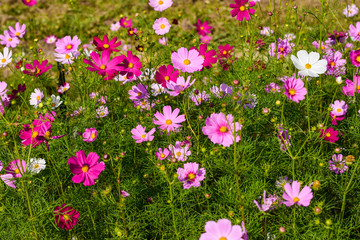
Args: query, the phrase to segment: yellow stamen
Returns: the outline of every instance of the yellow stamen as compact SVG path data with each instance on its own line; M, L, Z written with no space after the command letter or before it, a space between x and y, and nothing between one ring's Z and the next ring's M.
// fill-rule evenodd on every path
M157 3L160 5L164 4L163 3L163 1L161 0Z
M358 56L357 56L355 60L359 63L360 63L360 55Z
M11 42L12 40L12 38L9 38L8 41Z
M291 96L295 95L296 92L292 87L289 91L289 93Z
M226 126L223 126L220 128L220 132L224 133L228 131L227 127Z
M6 59L4 57L1 61L3 62L1 63L5 63L6 61Z
M191 63L189 59L185 59L184 62L185 65L189 65Z
M70 44L69 43L66 47L66 49L70 50L71 48L72 50L72 45Z
M128 66L128 68L133 68L134 66L134 64L133 63L129 63Z
M335 66L335 62L331 62L330 64L331 66Z
M200 27L201 30L204 30L204 27Z
M35 131L32 133L32 138L36 138L39 134L39 132Z
M305 67L306 69L310 69L311 67L312 66L308 63L304 65L306 66Z
M18 32L16 32L16 36L20 36L20 33Z
M165 125L171 125L172 123L173 122L169 119L167 119L165 123L167 124Z
M329 137L332 135L329 133L328 133L324 136Z
M161 154L160 157L163 158L165 157L165 154Z
M45 134L45 138L49 138L51 134L50 130L49 132L48 130Z
M88 165L84 165L82 168L83 173L84 172L88 172L89 168Z
M170 77L169 79L169 76L166 76L164 77L165 81L169 81Z
M293 200L296 204L297 201L298 203L300 199L298 197L294 197Z
M189 180L191 180L195 179L196 175L193 173L189 173L191 174L187 174L189 175L187 176Z
M14 172L15 174L19 174L20 173L19 169L15 169Z
M180 157L181 156L181 152L177 152L176 155L176 156Z
M70 220L70 219L69 215L65 214L63 216L66 221Z
M338 107L337 112L341 112L341 109L339 108Z
M239 10L240 8L240 11L245 11L245 7L244 6L240 6Z
M105 49L109 48L109 45L108 44L104 44L103 46Z
M90 137L93 139L96 137L95 133L92 133Z
M225 237L220 237L219 240L227 240L227 238Z
M146 136L144 133L141 137L141 138L145 138Z
M70 57L70 55L66 54L65 55L65 59L69 59Z
M165 27L164 23L163 25L162 23L160 26L161 29L164 29Z
M222 53L224 54L222 55L226 55L227 53L227 51L225 49Z
M101 65L100 68L101 69L103 70L107 67L105 65Z

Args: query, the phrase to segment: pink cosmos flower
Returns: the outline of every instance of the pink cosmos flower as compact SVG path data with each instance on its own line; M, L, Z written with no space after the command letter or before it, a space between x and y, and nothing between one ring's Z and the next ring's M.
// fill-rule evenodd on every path
M82 133L83 141L90 143L88 142L92 142L96 140L98 134L98 130L97 132L96 128L87 128L83 134Z
M220 45L218 46L217 57L218 59L225 58L230 58L233 50L233 46L231 46L228 44L224 45Z
M270 27L263 27L260 32L261 35L270 36L273 32Z
M305 186L300 192L300 182L294 181L293 181L291 186L289 182L285 184L284 189L285 190L282 196L283 197L285 201L282 203L289 207L293 205L296 204L300 206L309 206L310 204L311 199L313 198L313 194L311 189L309 186Z
M59 228L67 230L73 229L74 226L78 224L78 219L80 216L79 212L77 211L75 211L75 209L69 206L65 206L67 205L65 204L62 205L57 207L56 206L54 210L55 218L55 222Z
M197 106L204 102L207 102L209 99L209 94L206 93L206 91L201 91L203 92L197 92L197 94L194 92L190 97L191 99L195 104Z
M223 82L220 86L220 88L216 86L211 87L210 90L213 95L218 98L228 97L232 94L233 90L233 87L229 85L229 86L224 83Z
M45 60L40 63L39 62L38 60L34 60L33 63L33 65L27 63L26 65L25 63L25 68L29 70L24 70L23 73L28 75L35 76L37 77L41 75L50 69L51 69L52 65L53 64L49 64L47 67L48 60Z
M225 147L228 147L233 144L234 140L234 134L236 137L236 142L240 141L240 137L237 132L241 130L242 126L237 122L233 123L234 119L231 113L227 115L226 117L224 113L213 113L205 120L205 125L202 129L203 134L208 136L211 141L216 144L216 143L221 145Z
M358 14L359 10L355 4L350 4L352 5L347 5L345 9L343 10L343 14L347 17L352 17Z
M356 24L356 28L355 26L351 24L349 27L350 28L349 33L349 35L353 41L360 41L360 22L357 22Z
M95 37L93 38L93 42L96 47L97 50L100 51L108 50L111 52L117 52L121 51L117 49L116 48L121 45L121 41L117 42L117 37L115 37L109 41L109 40L107 36L108 35L104 35L103 40L99 39L101 38Z
M266 85L265 90L266 91L269 93L273 93L280 92L281 87L277 85L273 82L268 85Z
M13 176L13 174L2 174L4 175L0 175L0 177L5 184L15 189L16 189L16 187L15 182L16 182Z
M27 164L26 163L24 160L21 160L21 161L18 159L10 162L7 168L5 168L7 174L12 174L14 178L18 178L22 177L22 176L26 171Z
M97 71L98 75L105 76L104 80L110 80L114 78L115 76L122 68L118 66L124 59L124 56L117 56L110 60L110 57L111 51L106 50L102 52L102 54L101 59L98 53L94 52L93 51L90 55L91 58L94 62L84 58L83 61L86 64L90 65L90 67L85 67L90 71Z
M181 76L177 78L176 83L172 82L173 81L168 81L166 84L167 89L170 96L177 96L188 88L193 85L196 79L195 78L192 82L191 80L191 76L188 76L187 80L185 81L184 77Z
M260 212L265 212L270 210L274 208L275 208L274 204L277 200L277 197L275 197L271 195L268 196L270 197L266 197L266 190L264 190L264 192L262 200L263 204L260 205L256 200L253 201L258 208Z
M163 160L171 156L172 154L173 153L166 148L165 147L163 151L160 147L158 150L159 151L155 153L155 154L158 159L159 160Z
M76 154L76 157L73 156L68 159L68 163L71 171L74 175L72 179L73 183L79 183L83 182L84 187L85 186L90 186L95 184L95 179L98 179L99 174L105 169L105 163L103 162L98 162L99 158L98 154L93 152L90 152L86 157L83 150L79 150Z
M197 31L199 35L204 36L208 35L206 34L211 34L211 32L212 26L208 25L208 21L203 22L203 23L198 19L196 24L193 25L196 27L196 31Z
M221 219L217 221L219 222L212 221L208 221L205 226L205 233L201 234L199 240L247 240L248 238L247 231L246 233L244 222L242 222L242 226L236 225L232 226L231 221L227 219Z
M337 131L330 127L331 128L325 129L319 129L320 134L320 138L322 138L326 141L328 141L334 143L340 138L336 135L338 135L338 131Z
M336 116L342 116L346 114L348 107L348 105L344 102L346 101L340 100L342 101L336 100L333 105L332 103L330 106L332 109L331 113Z
M360 75L355 75L358 73L355 73L354 76L354 80L352 81L348 79L346 79L345 84L346 82L346 86L343 86L343 90L342 92L347 96L354 96L354 92L360 94Z
M291 100L298 103L300 100L304 100L307 93L307 89L304 87L304 83L300 78L288 77L284 83L284 87L285 91L284 94Z
M360 67L360 49L359 49L355 51L350 51L350 59L352 64L356 67Z
M332 125L336 125L338 124L337 121L341 121L345 119L345 115L341 116L336 116L331 113L330 112L330 117L332 120Z
M185 120L185 115L178 115L180 111L180 109L176 108L173 112L171 106L164 106L163 109L163 114L158 111L154 114L154 115L157 120L153 119L154 124L159 125L161 125L158 127L162 130L166 130L167 132L171 132L182 126L180 123L184 122L186 119Z
M15 25L15 28L14 28L11 26L9 26L10 33L9 31L9 33L11 37L16 38L14 37L22 38L25 33L26 33L25 28L26 30L26 25L24 24L23 23L22 27L18 21Z
M32 6L37 4L37 0L22 0L23 3L28 6Z
M296 45L293 43L292 43L285 39L284 40L280 39L278 39L277 42L276 46L275 43L271 43L269 47L269 55L273 57L276 55L277 59L282 59L288 55L292 52L292 48ZM277 50L275 49L276 47L277 44ZM276 50L276 54L275 52Z
M178 176L178 180L183 183L183 188L185 189L189 189L192 187L198 187L201 185L201 181L203 181L205 177L206 172L204 168L199 169L199 164L195 162L191 163L186 163L184 164L184 168L178 168L177 172Z
M348 165L347 167L345 159L343 159L343 155L341 154L337 155L335 153L332 157L332 160L329 160L329 169L337 174L342 173L343 173L348 169Z
M169 32L171 26L169 22L166 18L162 17L163 18L156 19L153 25L153 29L154 29L156 34L159 35L163 35Z
M73 52L76 51L81 43L81 40L76 36L75 35L72 39L70 36L67 36L63 38L58 40L56 43L56 47L55 51L62 54L68 54Z
M176 83L178 75L179 75L179 71L177 70L174 71L174 67L171 65L166 65L168 66L163 65L161 66L160 66L158 71L156 71L155 76L156 82L166 88L166 83L170 81Z
M208 43L209 43L212 38L212 37L208 35L206 36L200 36L201 43L207 44Z
M131 130L132 135L133 134L132 138L136 140L136 143L139 143L147 141L151 141L155 138L154 137L152 134L155 132L155 128L152 128L147 134L145 131L146 129L147 128L140 125L137 125L137 127Z
M130 18L126 17L123 17L119 20L121 27L127 28L131 28L132 26L132 20Z
M121 57L123 57L121 64L117 64L121 67L120 74L123 75L127 74L128 79L129 78L133 78L134 74L137 78L138 77L141 75L141 71L140 70L142 67L142 63L136 55L132 55L134 54L130 51L127 51L127 56L126 58L123 54Z
M167 46L168 44L168 39L164 37L162 38L161 38L158 40L159 44L164 45L162 46Z
M109 114L108 107L102 106L101 106L97 109L96 110L96 118L101 118L105 117Z
M119 191L121 192L121 197L125 197L123 198L130 196L130 194L123 190Z
M192 73L196 71L200 71L203 67L204 60L197 50L193 49L189 51L189 50L183 47L179 49L178 48L178 52L173 52L171 56L171 60L175 68L180 70L184 72Z
M186 161L191 154L191 152L189 149L190 145L189 144L185 145L183 144L179 141L177 141L175 145L176 146L170 145L168 147L171 152L172 159L170 160L173 162L182 161Z
M173 2L172 0L149 0L149 5L154 8L155 11L157 11L161 12L172 6Z
M132 86L132 89L128 91L129 95L130 95L129 99L134 100L139 100L144 98L148 98L150 97L147 91L148 87L146 84L145 86L141 83L137 85L139 86Z
M234 0L235 2L235 4L230 4L230 8L234 8L231 12L231 16L234 17L236 16L236 19L239 21L243 21L244 17L248 22L251 18L250 15L254 15L255 11L255 9L250 8L256 5L254 1L252 1L249 3L248 4L249 0Z
M65 83L59 87L58 91L57 89L58 93L62 94L68 90L70 89L70 84L67 82Z
M217 61L216 55L216 51L212 49L212 50L207 51L207 44L201 44L199 47L199 49L197 49L194 47L190 48L190 50L193 49L197 50L199 53L203 58L204 59L203 66L204 67L208 69L212 67L212 64L215 64Z
M340 75L344 75L345 73L346 67L345 69L346 59L341 59L343 55L340 51L336 51L335 53L329 53L323 56L323 59L327 60L327 69L325 73L325 75L331 75L337 77Z
M57 40L56 36L52 35L48 36L46 36L45 40L44 38L45 43L50 44L55 44Z
M0 41L1 39L0 43L1 45L5 45L8 48L14 48L19 44L20 40L16 37L12 37L10 36L10 32L6 30L4 31L4 35L0 35Z
M121 26L120 27L120 22L118 21L112 24L111 25L110 30L113 31L118 31L119 30Z

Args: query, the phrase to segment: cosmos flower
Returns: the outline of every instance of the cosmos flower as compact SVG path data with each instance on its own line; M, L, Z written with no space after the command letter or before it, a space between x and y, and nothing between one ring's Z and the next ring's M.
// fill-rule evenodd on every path
M132 20L130 18L126 17L123 17L119 20L121 27L127 28L131 28L132 26Z
M28 6L32 6L37 4L37 0L22 0L23 3Z
M149 0L149 5L154 8L155 11L157 11L161 12L172 6L173 2L172 0Z
M327 68L327 61L323 59L319 61L320 57L319 53L314 52L310 52L310 54L308 54L306 50L301 50L297 52L297 58L293 55L291 55L291 59L296 68L299 70L299 74L303 76L318 77L320 73L321 74L325 73L325 72Z
M204 168L199 169L199 164L195 162L191 163L186 163L184 164L184 168L178 168L177 171L178 176L178 180L183 183L183 188L185 189L189 189L192 187L198 187L201 185L201 181L205 180L205 176L206 172Z
M44 39L45 43L50 44L55 44L57 40L57 37L53 35L49 35L51 36L48 36Z
M121 45L121 41L117 42L117 37L115 37L109 41L109 40L107 36L108 35L104 35L103 40L99 39L101 38L95 37L93 38L93 42L96 47L97 50L100 51L108 50L112 52L117 52L121 51L117 49L116 48Z
M172 160L170 160L174 162L181 161L186 161L191 154L191 152L189 149L189 145L182 145L181 142L177 141L175 145L169 145L168 147L171 152Z
M163 151L160 147L158 150L159 151L155 153L155 154L158 159L159 160L163 160L171 156L172 154L173 153L166 148L165 147Z
M338 135L338 131L337 131L330 127L331 128L325 129L319 129L320 134L320 138L322 138L326 141L328 141L334 143L340 138L336 135Z
M148 91L147 93L148 86L140 83L139 82L138 86L132 86L132 89L128 91L129 96L130 95L129 99L134 100L139 100L144 98L148 98L150 97Z
M282 203L289 207L295 204L296 204L300 206L309 206L310 204L311 199L313 198L313 194L311 188L308 186L304 186L304 187L300 192L300 182L296 181L293 181L291 186L289 182L285 184L284 189L285 190L282 196L285 201Z
M37 108L39 104L44 96L43 92L39 89L35 88L33 93L31 93L30 98L30 105L34 106L34 108Z
M10 30L9 32L10 36L14 38L15 37L22 38L25 33L26 33L25 28L26 30L26 25L24 24L23 23L22 27L18 21L15 25L15 28L14 28L11 26L9 26L9 30Z
M7 168L5 168L7 174L12 174L14 178L20 178L25 173L27 169L27 165L25 161L23 160L15 159L17 160L12 160L9 164Z
M352 5L347 5L345 9L343 10L343 14L347 17L352 17L358 14L359 10L355 4L350 4Z
M204 102L207 102L209 99L209 94L206 93L206 91L201 91L203 92L198 92L196 95L195 91L190 97L190 98L195 104L197 106Z
M288 130L283 128L280 124L279 127L279 132L278 137L277 135L280 145L280 149L284 152L288 149L291 144L289 140L292 137L288 134Z
M123 58L122 62L118 65L121 67L120 72L120 74L125 75L126 73L128 78L133 78L134 74L137 78L138 77L141 75L141 71L139 70L143 67L142 63L139 58L135 55L133 55L132 51L127 51L127 56L123 55L120 57L124 57Z
M350 51L350 59L352 64L356 67L360 67L360 49L354 51Z
M236 225L232 225L230 220L226 219L221 219L216 222L214 221L208 221L205 226L205 233L201 234L199 240L248 240L248 236L246 231L245 228L244 222L242 222L242 226Z
M296 39L296 35L292 33L289 33L284 35L284 39L288 40L289 42L295 39Z
M342 116L346 114L348 107L348 105L344 102L346 101L340 100L342 101L336 100L333 105L332 103L330 106L332 109L331 113L336 116Z
M67 82L65 83L59 87L58 91L57 89L58 93L62 94L70 89L70 84Z
M330 118L332 119L332 123L333 125L337 125L338 124L337 121L341 121L345 119L345 115L341 116L337 116L333 115L330 111Z
M23 73L31 76L35 76L37 77L48 71L52 66L52 64L48 64L50 65L46 66L49 60L45 60L40 63L39 62L38 60L34 60L33 63L33 65L27 63L26 65L25 63L25 68L28 70L24 70Z
M169 32L171 26L169 22L166 18L162 17L163 18L156 19L153 25L153 29L154 29L156 34L159 35L163 35Z
M332 160L329 160L329 169L337 174L341 173L345 173L343 172L347 171L348 167L346 164L345 158L344 160L342 154L337 154L339 155L334 154L332 157Z
M234 119L231 113L227 115L226 117L224 113L213 113L205 120L205 125L202 129L203 134L208 136L211 141L216 144L216 143L221 145L225 147L228 147L233 144L234 140L234 134L236 142L240 141L240 137L238 133L242 127L238 122L233 123Z
M193 85L196 79L195 78L192 82L191 80L191 76L187 76L189 77L185 81L184 77L181 76L177 78L176 83L169 81L166 83L167 91L168 92L170 96L177 96L182 92L189 88L189 87Z
M176 130L178 128L182 126L180 123L184 122L186 119L185 120L185 115L178 115L180 111L180 109L176 108L173 112L171 106L164 106L163 109L163 114L158 111L154 114L155 119L153 120L154 124L159 125L160 130L165 130L168 132L172 132Z
M284 94L291 100L298 103L300 100L304 100L307 93L307 89L304 86L304 82L299 78L288 77L284 83L284 87L285 91Z
M4 35L0 35L0 41L1 39L0 43L1 45L5 45L8 48L14 48L19 44L20 40L16 37L11 37L9 31L5 30L4 33Z
M254 15L255 13L255 9L251 8L255 6L255 2L254 1L244 0L234 0L235 2L235 4L230 4L229 6L234 9L230 12L232 17L235 17L236 15L236 19L239 21L243 21L244 17L246 21L249 21L251 19L250 15Z
M14 179L13 174L3 174L1 175L0 176L0 177L4 183L10 187L14 188L15 189L16 189L16 185L15 184L16 180Z
M209 43L212 38L212 37L208 35L206 36L200 36L200 39L201 43L207 44L208 43Z
M160 38L159 38L158 42L160 42L158 43L164 46L167 46L168 44L168 39L164 37Z
M60 96L51 95L51 100L50 105L51 109L55 109L60 106L60 105L64 102L59 100L61 100L60 97Z
M343 90L342 92L347 96L354 96L354 92L359 94L360 92L360 75L355 75L358 73L355 73L354 76L354 80L352 81L348 79L345 80L346 86L343 86Z
M287 56L292 52L292 48L296 45L293 43L287 41L289 40L283 39L285 40L279 39L277 39L277 43L275 46L275 43L271 43L269 47L269 55L273 57L276 55L277 59L282 59ZM276 46L277 46L277 50L276 50ZM275 50L276 52L275 54Z
M95 179L98 179L99 174L105 169L105 163L103 162L98 162L99 158L98 154L94 152L90 152L86 157L84 150L80 150L76 153L76 157L73 156L68 159L68 163L71 171L74 175L72 179L73 183L83 183L84 186L91 186L95 184Z
M210 89L211 93L216 97L218 98L229 97L231 95L233 91L233 87L224 83L223 82L220 86L220 88L216 86L212 86Z
M67 205L65 204L62 205L57 207L56 206L54 210L55 218L55 222L59 228L67 230L73 229L74 226L78 224L78 218L80 217L80 213L73 208L69 206L65 206Z
M121 190L120 193L121 193L121 197L125 197L123 198L130 196L130 194L123 190Z
M113 31L118 31L119 30L121 26L119 21L116 22L112 24L111 23L110 30Z
M83 139L83 141L87 142L87 143L95 141L97 137L98 133L99 132L95 129L97 128L87 128L83 133L82 135Z
M197 31L199 35L203 36L207 36L205 35L211 34L211 32L212 26L208 25L208 21L206 21L202 23L199 18L198 20L197 18L197 23L193 25L196 27L196 31Z
M356 27L353 25L352 24L349 26L350 30L348 31L349 35L353 41L360 41L360 22L357 22L356 25Z
M263 27L260 32L261 35L270 36L273 32L270 27Z
M253 201L261 212L265 212L271 209L275 208L275 206L274 205L278 198L271 195L268 196L270 197L266 197L266 190L264 190L264 192L262 200L263 203L261 204L257 203L259 202L255 200Z
M4 49L4 53L1 53L0 51L0 67L4 67L8 65L12 60L12 50L9 51L9 48L5 47Z
M170 81L174 82L175 84L177 81L177 79L179 75L179 71L178 70L174 70L174 67L171 65L163 65L161 66L160 66L158 71L156 71L155 76L156 82L166 88L166 83Z
M198 71L200 71L203 67L204 60L197 50L193 49L191 50L187 50L187 49L183 47L177 50L177 52L173 52L171 56L171 60L173 64L174 68L178 69L184 72L192 73Z
M55 51L61 54L68 54L73 52L76 51L81 43L81 40L76 36L75 35L72 39L71 36L67 36L61 39L60 39L56 42L56 46Z
M105 117L109 114L108 107L102 106L100 106L100 107L96 109L96 118L100 118L98 117L102 118Z
M137 125L137 127L131 130L132 135L133 134L132 138L136 140L136 143L139 143L147 141L151 141L155 138L154 137L152 134L155 132L155 128L152 128L147 134L145 131L146 129L147 128L140 125Z
M54 55L55 57L55 61L59 62L63 64L72 64L74 63L75 55L74 57L73 53L62 54L55 52Z
M327 69L325 73L325 75L331 75L337 77L340 75L344 75L345 73L346 67L345 69L346 59L341 59L343 55L340 51L336 51L335 53L329 53L325 55L324 54L323 60L324 58L327 62Z
M203 66L204 67L208 69L212 67L212 64L215 64L217 61L216 55L216 51L214 49L207 51L207 44L201 44L199 47L199 49L194 48L196 47L189 48L192 49L196 49L203 58L204 59Z
M273 93L280 92L281 87L278 85L277 85L273 82L268 85L266 85L265 90L266 91L269 93Z
M46 161L44 159L38 158L31 158L28 166L28 171L32 173L39 173L40 171L45 169L46 167Z

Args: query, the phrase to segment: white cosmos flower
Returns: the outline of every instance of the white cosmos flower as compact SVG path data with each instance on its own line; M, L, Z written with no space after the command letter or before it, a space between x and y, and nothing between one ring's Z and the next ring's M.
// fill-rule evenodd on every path
M61 100L60 97L60 96L51 95L51 100L52 100L50 104L51 109L55 109L61 105L63 101L59 101Z
M0 51L0 67L4 67L12 61L12 50L8 51L10 50L6 47L5 46L4 51L3 55Z
M30 105L33 105L35 109L36 108L37 108L39 104L40 104L42 99L44 96L43 92L39 89L35 89L33 93L31 93L30 98Z
M291 59L296 68L299 70L299 74L303 76L318 77L320 73L321 74L325 73L327 69L327 62L325 59L319 60L320 58L320 54L316 52L310 52L310 54L308 54L306 50L301 50L297 52L297 57L293 55L291 55Z
M46 168L46 161L44 159L38 158L34 158L30 159L30 162L28 168L30 172L34 173L38 173L42 170Z

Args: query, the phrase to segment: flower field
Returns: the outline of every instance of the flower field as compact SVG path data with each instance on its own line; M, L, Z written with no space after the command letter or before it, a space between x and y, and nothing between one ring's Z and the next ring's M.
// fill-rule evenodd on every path
M324 1L204 0L142 0L138 1L90 0L5 0L1 2L0 59L0 239L174 239L178 240L315 239L360 239L360 183L359 172L360 106L358 98L360 93L360 3L355 1Z

